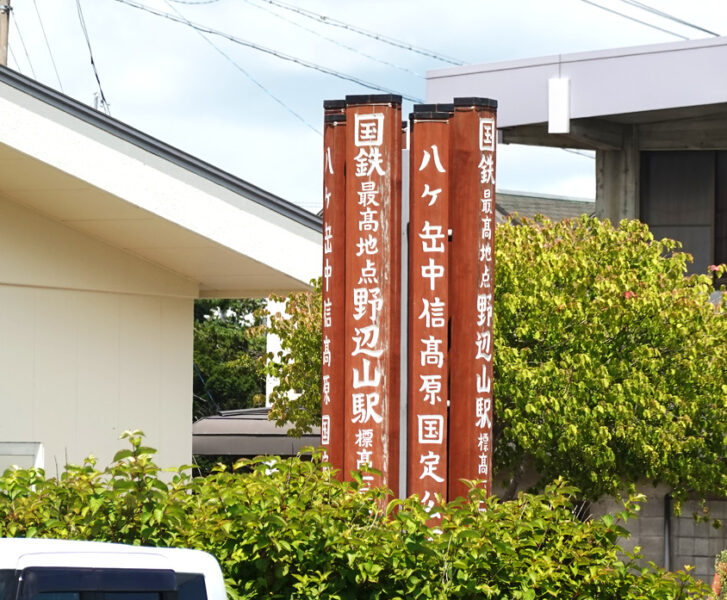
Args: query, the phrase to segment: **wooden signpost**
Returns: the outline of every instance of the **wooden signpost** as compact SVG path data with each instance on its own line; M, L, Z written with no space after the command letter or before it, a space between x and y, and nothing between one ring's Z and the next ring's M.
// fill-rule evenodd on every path
M399 459L400 316L401 218L401 97L379 96L350 96L346 98L347 137L346 144L346 229L345 352L341 359L345 361L345 382L344 473L374 467L381 475L365 472L362 477L367 485L385 485L398 494Z
M449 112L414 112L411 116L409 238L408 405L408 449L407 494L417 493L426 504L433 502L437 494L446 497L447 447L447 407L449 380L448 336L449 252Z
M344 429L345 405L343 396L339 391L343 389L345 373L344 361L333 358L343 355L345 344L344 322L345 318L345 181L346 122L344 101L327 101L324 105L324 187L323 210L324 229L323 233L322 300L322 364L321 395L322 403L321 444L325 449L324 460L334 465L342 465L344 453Z
M411 116L409 165L408 281L407 326L402 334L401 318L401 97L375 94L325 102L324 173L322 440L330 464L348 478L352 471L361 471L365 486L385 485L399 496L399 472L400 336L407 335L407 392L406 494L416 494L428 505L466 493L460 479L479 480L491 491L492 451L492 332L494 277L496 102L484 98L458 98L453 105L418 105Z

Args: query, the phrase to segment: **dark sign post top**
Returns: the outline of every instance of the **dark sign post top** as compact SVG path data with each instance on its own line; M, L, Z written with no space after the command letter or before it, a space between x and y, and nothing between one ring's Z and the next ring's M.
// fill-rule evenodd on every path
M325 124L341 122L346 122L346 114L339 114L333 113L335 114L324 114L324 122Z
M351 106L367 104L377 104L400 105L402 104L402 96L393 94L371 94L369 95L347 95L345 101L347 106Z
M329 100L324 100L323 104L324 110L338 110L346 108L346 101L342 99L331 99Z
M464 97L460 98L454 98L454 108L469 107L496 109L498 104L497 100L479 97Z
M413 109L414 113L442 112L452 114L454 111L454 103L435 103L433 104L414 104Z
M431 112L414 112L410 113L410 120L415 121L443 120L445 121L452 117L452 113L446 112L439 112L433 111Z

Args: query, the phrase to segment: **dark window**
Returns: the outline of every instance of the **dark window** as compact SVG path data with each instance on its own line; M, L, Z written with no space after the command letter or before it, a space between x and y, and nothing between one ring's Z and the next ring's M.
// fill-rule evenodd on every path
M716 173L715 217L715 250L714 263L717 264L727 263L727 152L722 151L717 152Z
M205 600L207 599L204 576L200 574L177 573L177 600Z
M164 592L176 592L175 573L169 570L133 569L106 569L49 567L47 568L29 568L22 571L21 600L104 600L98 594L108 594L114 596L113 600L162 600L160 594Z
M713 264L715 212L715 165L716 153L711 151L641 152L642 169L641 174L641 204L640 219L647 224L657 240L666 237L681 241L684 250L693 256L694 261L689 267L690 273L706 273L708 265Z
M15 590L16 576L14 570L0 570L0 600L13 600L15 595Z
M203 600L207 599L204 576L200 574L178 573L168 570L134 569L50 568L30 568L23 570L21 600ZM11 600L11 598L0 596L0 600Z

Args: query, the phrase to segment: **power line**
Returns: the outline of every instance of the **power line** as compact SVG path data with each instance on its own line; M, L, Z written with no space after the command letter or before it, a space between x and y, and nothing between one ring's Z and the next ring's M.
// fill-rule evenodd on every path
M195 29L195 32L199 35L211 46L247 78L271 98L280 105L288 112L317 134L322 136L322 133L306 120L302 116L274 94L220 48L215 44L202 32ZM164 0L167 4L178 16L186 21L191 27L191 25L181 13L170 4L170 1L179 1L177 0Z
M38 19L45 42L51 61L59 86L61 91L64 91L62 83L59 74L49 42L44 26L38 7L36 0L33 0L33 2Z
M687 41L690 38L641 20L618 11L601 5L589 0L581 0L582 2L619 16L654 29L680 38Z
M418 103L423 101L389 89L323 66L288 55L218 30L213 29L149 7L131 0L114 0L121 3L170 20L175 22L184 24L202 32L222 37L234 43L245 46L290 62L342 79L349 81L370 89L398 95L405 99Z
M14 62L16 66L18 72L22 73L22 70L18 61L13 51L12 46L8 47L10 55Z
M581 151L575 149L567 148L560 148L563 150L569 153L575 154L582 157L591 159L595 159L595 155L591 154Z
M170 1L178 4L191 5L204 5L216 3L221 0L200 0L196 1L190 0L170 0Z
M719 37L719 34L707 29L689 22L636 0L620 0L620 1L645 11L675 22L682 25L704 32L715 37Z
M24 53L28 62L33 79L37 79L29 54L22 35L20 29L17 17L14 10L12 20L15 26L16 31L20 40Z
M96 66L86 25L83 15L80 0L76 0L77 10L81 26L88 48L90 60L97 83L98 88L101 101L102 108L106 114L110 115L110 107L107 101L104 93L102 87Z
M326 36L315 30L305 26L276 12L269 8L256 4L251 0L242 0L245 2L276 17L325 40L364 57L384 65L416 76L422 79L422 75L407 68L387 61L363 52L356 48L343 43L333 38Z
M434 51L412 45L378 33L374 32L310 11L276 0L261 0L270 4L301 15L324 24L341 28L405 50L420 54L440 61L459 66L463 65L464 62L438 53Z

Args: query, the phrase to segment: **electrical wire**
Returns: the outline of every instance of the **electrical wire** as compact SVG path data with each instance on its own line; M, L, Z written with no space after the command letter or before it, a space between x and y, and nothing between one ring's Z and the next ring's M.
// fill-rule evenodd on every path
M14 23L16 31L28 63L33 79L37 79L31 60L20 29L18 20L17 15L14 10L12 22Z
M680 24L706 33L715 37L719 37L720 34L694 24L648 5L637 0L620 0L620 1L645 11Z
M256 4L253 0L242 0L245 2L276 17L327 41L371 60L392 68L408 73L423 79L423 75L407 68L387 61L363 52L356 48L343 43L333 38L326 36L315 30L301 24L276 12L270 8Z
M22 74L22 70L18 61L15 55L11 46L8 47L9 53L14 62L16 66L16 70L20 73Z
M366 88L391 94L401 95L404 99L418 103L423 101L414 97L405 95L376 84L371 83L356 77L301 59L288 55L215 29L210 28L152 8L131 0L115 0L115 1L144 11L169 20L187 25L199 31L224 38L234 43L245 46L290 62L345 80L353 82Z
M625 14L614 9L609 8L596 3L590 0L581 0L582 2L627 19L654 29L685 40L690 39L687 37L682 35L647 22Z
M374 32L310 11L276 0L261 0L267 3L301 15L305 17L331 26L338 27L381 42L390 45L409 51L423 55L440 61L459 66L463 65L464 62L438 53L434 51L412 45L378 33Z
M107 115L110 115L110 106L103 91L99 75L96 66L85 20L83 16L80 0L76 0L77 10L81 26L88 48L90 60L97 83L98 88L101 101L101 107Z
M202 32L195 29L196 33L216 51L221 55L234 67L272 99L284 108L288 112L317 134L322 137L322 132L317 129L302 116L274 94L255 78L246 70L215 44ZM186 21L190 25L189 21L175 8L169 3L178 0L164 0L167 4L178 16Z
M584 158L595 159L595 155L591 154L589 154L585 152L570 148L561 148L562 150L572 154L575 154L584 157Z
M40 14L36 0L33 0L33 2L38 19L45 42L51 61L60 89L63 93L64 90L59 74L52 50L51 49L44 25Z
M172 0L170 1L178 4L191 5L206 5L216 3L221 0L200 0L196 1L190 0Z

